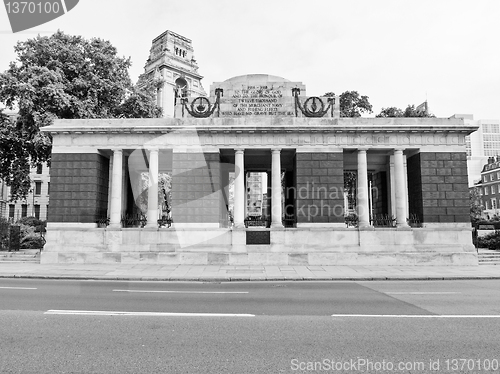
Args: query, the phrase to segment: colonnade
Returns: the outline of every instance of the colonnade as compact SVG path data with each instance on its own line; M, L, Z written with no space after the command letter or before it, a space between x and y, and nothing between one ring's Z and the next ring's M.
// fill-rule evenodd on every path
M357 148L357 168L358 172L357 183L357 211L359 227L366 227L370 225L370 218L369 197L367 148ZM109 215L110 219L109 228L121 228L123 164L123 149L114 149L112 157L112 173L110 193L111 202ZM396 223L398 227L408 227L406 214L407 210L406 172L405 174L403 149L398 148L393 150L394 163L395 200ZM245 189L244 148L235 148L234 206L234 228L243 228L245 216ZM281 149L271 149L272 156L271 175L271 228L282 228L282 207L281 200L282 196L281 185ZM159 149L149 149L149 177L150 183L148 197L147 224L145 228L156 228L158 216L158 189Z
M235 169L234 192L234 228L244 228L245 196L246 191L245 188L244 150L244 149L238 147L235 151ZM283 228L282 217L282 206L281 202L282 198L281 179L281 149L272 149L271 182L271 200L272 204L271 209L271 228Z
M393 150L394 164L394 176L395 200L391 203L395 205L396 219L396 225L399 227L409 227L407 220L407 193L406 174L404 164L404 158L403 149L397 148ZM369 191L368 176L367 148L359 148L357 151L357 164L358 168L357 187L357 211L359 227L366 227L370 225Z

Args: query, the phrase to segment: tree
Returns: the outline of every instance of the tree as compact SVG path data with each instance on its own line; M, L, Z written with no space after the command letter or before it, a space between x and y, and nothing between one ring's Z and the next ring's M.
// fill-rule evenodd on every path
M433 118L436 117L432 114L428 113L428 112L426 109L425 111L417 110L415 106L413 105L408 105L404 112L403 117L420 117L422 118L427 117L431 117Z
M408 105L404 111L396 107L392 107L382 108L381 112L375 116L377 117L411 117L430 118L434 118L435 116L427 111L418 110L414 105Z
M45 162L50 163L51 143L51 136L40 132L40 128L52 124L55 118L75 119L82 118L113 118L124 114L128 117L143 117L147 113L152 115L157 113L149 107L151 96L140 91L132 85L128 72L131 63L129 58L119 57L116 48L108 41L96 38L87 40L80 36L71 36L59 31L49 37L38 37L16 44L17 61L10 63L9 69L0 75L0 102L10 109L18 110L19 116L16 123L1 122L0 149L8 151L2 153L2 160L0 164L0 176L11 186L12 200L25 197L30 189L29 168Z
M395 107L388 107L386 108L382 108L381 112L380 113L375 116L377 117L402 117L404 116L404 112L400 109Z
M40 140L36 139L24 141L25 137L22 132L9 117L0 110L0 176L11 188L11 193L14 200L20 196L15 191L24 191L28 192L31 186L31 182L29 178L19 178L16 176L25 175L29 176L30 168L30 161L31 151L42 148L40 144L45 144Z
M163 79L148 79L147 74L141 74L137 83L128 93L125 99L116 109L115 113L117 117L128 118L156 118L162 116L162 108L158 107L155 102L157 90L163 85Z
M369 102L368 96L360 96L357 91L345 91L339 96L340 106L340 117L360 117L364 113L372 113L372 106ZM334 92L329 92L323 95L329 97L335 96Z

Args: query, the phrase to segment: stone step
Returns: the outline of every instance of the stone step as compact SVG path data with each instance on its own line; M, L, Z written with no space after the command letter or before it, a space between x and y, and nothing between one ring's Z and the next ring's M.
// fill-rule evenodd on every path
M40 262L39 258L25 258L23 259L19 258L11 257L9 258L0 258L0 263L40 263Z
M0 262L25 262L40 263L40 250L20 250L22 251L6 252L0 252Z
M500 258L500 253L479 253L478 256L478 258Z
M493 256L489 255L483 256L479 255L481 256L478 256L478 262L479 264L488 265L500 265L500 256Z

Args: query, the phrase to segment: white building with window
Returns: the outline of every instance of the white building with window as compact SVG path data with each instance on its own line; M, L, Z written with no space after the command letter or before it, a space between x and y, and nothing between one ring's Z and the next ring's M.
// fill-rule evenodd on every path
M47 214L49 201L50 185L50 168L43 164L36 168L31 168L30 177L32 181L32 187L26 199L20 200L13 202L10 201L10 188L6 187L5 209L1 211L1 216L15 221L24 217L33 216L41 220L47 220Z
M488 161L488 157L493 157L500 156L500 120L490 119L474 120L473 115L467 114L456 114L451 118L460 118L464 119L464 124L469 125L478 126L478 130L477 130L466 137L467 164L468 168L469 186L472 186L481 180L481 172L484 166Z

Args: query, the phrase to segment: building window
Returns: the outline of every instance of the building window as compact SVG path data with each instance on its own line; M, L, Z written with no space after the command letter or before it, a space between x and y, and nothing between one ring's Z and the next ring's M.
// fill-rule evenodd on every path
M37 169L36 174L42 174L43 169L43 165L42 164L38 164L40 165L37 165Z
M490 194L489 193L488 187L485 187L484 190L484 194L486 195Z
M491 194L495 194L495 187L493 184L491 187Z
M35 218L40 219L40 205L34 205L34 214Z
M48 182L47 185L47 195L51 194L50 193L50 182Z
M488 207L488 202L486 199L485 204L485 210L486 210L490 209Z
M42 182L35 182L35 195L41 195L41 192Z
M9 207L9 218L14 218L15 206L14 204L10 204Z
M27 215L27 204L22 204L21 207L21 217L26 217Z
M487 182L487 176L485 176L487 175L483 176L483 181L486 182Z

